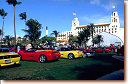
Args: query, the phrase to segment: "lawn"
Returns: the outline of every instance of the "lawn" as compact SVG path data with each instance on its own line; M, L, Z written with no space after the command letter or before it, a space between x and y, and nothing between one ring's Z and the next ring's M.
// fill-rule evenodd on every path
M123 62L121 62L111 57L113 55L111 54L97 54L93 57L87 58L82 58L70 60L66 59L59 59L58 61L54 61L45 63L41 63L30 61L21 61L19 65L13 66L11 66L0 68L0 80L94 80L104 75L120 69L123 68L124 68L124 66Z

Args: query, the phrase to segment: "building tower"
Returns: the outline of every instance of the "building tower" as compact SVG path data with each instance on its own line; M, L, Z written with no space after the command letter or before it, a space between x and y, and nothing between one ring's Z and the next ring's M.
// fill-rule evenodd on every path
M111 17L111 23L113 27L117 27L120 28L119 18L118 13L117 11L113 11Z
M117 35L120 30L118 29L120 29L120 25L118 13L117 11L113 11L111 17L111 23L109 28L109 32L112 34Z
M48 37L48 27L46 25L46 37Z
M76 16L72 22L72 31L74 31L75 30L78 25L79 27L79 22L77 17Z

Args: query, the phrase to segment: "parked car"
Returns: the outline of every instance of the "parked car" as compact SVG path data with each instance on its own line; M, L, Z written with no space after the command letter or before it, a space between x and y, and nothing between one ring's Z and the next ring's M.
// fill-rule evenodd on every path
M112 50L118 49L116 47L112 46L105 46L104 48Z
M18 53L16 53L8 48L0 48L0 66L6 66L10 65L19 64L20 60L20 55L19 57Z
M17 54L19 54L21 58L21 60L25 60L36 61L41 62L41 63L53 60L58 60L60 57L60 53L58 51L50 50L46 50L48 51L44 50L46 51L42 50L30 49L25 51L21 51Z
M87 48L81 49L83 48L78 48L73 50L79 50L83 52L84 53L84 57L87 57L94 56L94 54L95 52L91 50L85 49Z
M105 48L93 48L92 51L99 52L107 53L111 51L110 50Z
M60 52L61 56L61 58L65 58L72 59L82 57L84 56L84 53L82 51L76 50L72 50L69 48L59 48L61 49L56 50Z

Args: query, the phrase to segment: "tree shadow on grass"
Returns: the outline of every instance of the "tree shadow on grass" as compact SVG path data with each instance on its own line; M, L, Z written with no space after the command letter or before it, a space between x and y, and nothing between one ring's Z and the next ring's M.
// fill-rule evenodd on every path
M105 55L96 55L92 58L95 60L99 60L103 62L110 63L114 64L112 65L118 66L124 68L124 62L118 60L112 57L112 54L107 55L109 54Z
M109 65L105 66L100 64L95 64L93 65L81 67L76 67L71 70L72 72L77 73L78 73L76 79L77 80L95 80L100 77L107 74L120 69L120 67L114 66L111 65L110 67Z
M95 55L92 59L99 61L98 60L102 63L100 63L91 65L87 65L83 67L76 67L71 70L71 71L75 73L76 71L78 73L76 79L79 80L95 80L100 77L107 74L120 69L124 68L124 62L122 62L113 58L112 55L107 55L109 54L105 55ZM106 64L107 63L109 64Z
M0 69L8 69L16 67L20 67L22 65L20 64L13 64L15 65L11 65L0 67Z

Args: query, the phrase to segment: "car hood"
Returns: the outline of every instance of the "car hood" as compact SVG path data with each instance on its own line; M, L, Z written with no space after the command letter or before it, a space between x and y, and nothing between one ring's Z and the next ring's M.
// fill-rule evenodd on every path
M10 52L6 52L8 53L0 53L0 56L4 56L11 55L18 55L18 53Z

